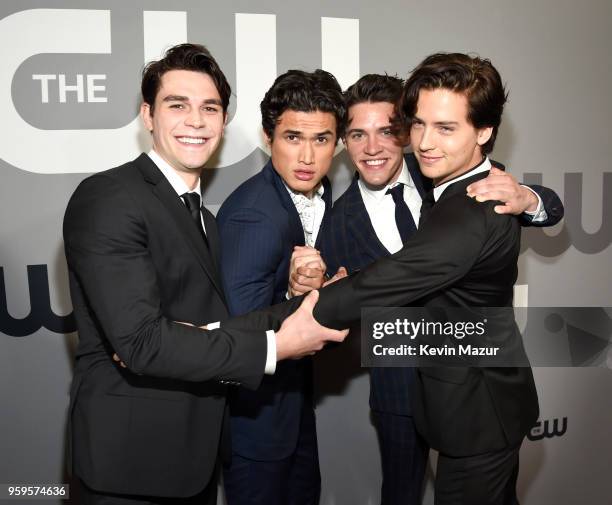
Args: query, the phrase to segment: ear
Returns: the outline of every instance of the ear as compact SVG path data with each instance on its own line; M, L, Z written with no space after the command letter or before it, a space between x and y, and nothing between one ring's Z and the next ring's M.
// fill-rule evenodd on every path
M269 137L265 131L264 129L263 133L266 143L269 146L267 147L271 147L272 141L272 137Z
M145 127L149 132L153 132L153 123L150 106L147 102L142 102L140 109L140 115L142 120Z
M227 125L228 119L229 117L227 111L224 115L224 119L222 128L221 133L221 137L223 137L225 129Z
M483 145L490 140L493 131L493 127L486 127L478 130L477 141L478 145L481 146Z

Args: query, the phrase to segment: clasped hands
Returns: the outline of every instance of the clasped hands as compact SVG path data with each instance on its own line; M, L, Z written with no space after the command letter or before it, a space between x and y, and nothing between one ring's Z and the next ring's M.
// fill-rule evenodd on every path
M319 289L348 275L347 271L344 267L340 267L336 273L330 278L326 276L327 267L318 250L309 246L295 246L290 263L288 294L290 297L302 295L312 290Z

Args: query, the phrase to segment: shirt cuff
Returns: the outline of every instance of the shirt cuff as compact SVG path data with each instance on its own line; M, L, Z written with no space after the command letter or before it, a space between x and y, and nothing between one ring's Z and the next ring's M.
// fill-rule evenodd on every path
M543 204L542 200L539 194L530 187L525 185L520 185L531 191L535 195L538 200L538 205L535 211L525 211L524 214L530 217L532 222L536 223L545 221L549 218Z
M276 368L277 357L276 352L276 336L273 330L266 331L267 345L267 351L266 362L264 372L267 375L274 375Z
M220 327L220 321L215 321L217 322L209 323L206 326L207 330L212 330L219 329Z

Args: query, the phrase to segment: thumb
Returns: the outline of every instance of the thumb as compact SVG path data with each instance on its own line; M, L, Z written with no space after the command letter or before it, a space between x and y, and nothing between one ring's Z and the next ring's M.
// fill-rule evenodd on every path
M348 273L346 268L342 266L340 266L336 274L337 277L340 278L348 276Z
M300 308L306 311L311 314L319 298L319 294L318 290L311 290L308 294L303 300Z
M496 175L504 175L505 173L505 171L493 166L492 166L490 170L490 173Z

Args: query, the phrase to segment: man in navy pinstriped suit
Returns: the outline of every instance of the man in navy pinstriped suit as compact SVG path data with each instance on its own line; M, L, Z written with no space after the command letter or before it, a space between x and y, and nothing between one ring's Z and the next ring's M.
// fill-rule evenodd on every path
M318 246L318 231L331 206L331 188L326 177L338 139L344 127L345 111L341 89L333 75L320 70L310 73L294 70L281 75L266 94L261 104L263 129L271 150L271 159L260 172L238 187L223 204L217 217L221 242L221 269L230 315L239 315L286 300L290 261L294 246ZM312 393L312 363L310 357L299 360L288 360L278 364L275 374L265 377L257 391L238 389L230 396L232 460L223 472L228 505L258 504L265 505L310 505L318 503L320 491L320 477Z
M422 175L415 157L411 154L403 155L403 141L392 132L390 119L402 89L402 81L395 77L379 75L365 75L345 92L348 125L344 139L347 150L357 170L355 177L347 190L335 203L329 220L322 233L321 252L329 272L335 272L342 265L350 272L359 270L377 259L398 251L407 237L413 233L418 225L422 197L431 187L431 181ZM416 432L413 421L410 394L415 378L412 368L372 368L370 404L379 437L383 475L381 501L383 505L400 504L404 505L420 503L423 478L428 449ZM482 194L484 198L505 201L507 208L499 211L517 213L534 209L520 218L523 225L549 226L555 224L563 216L563 207L556 194L547 188L533 186L531 190L518 185L510 175L499 172L470 188L473 194ZM399 205L389 190L403 185ZM402 231L398 220L398 205L404 209ZM297 291L307 289L297 284Z

